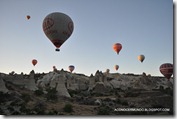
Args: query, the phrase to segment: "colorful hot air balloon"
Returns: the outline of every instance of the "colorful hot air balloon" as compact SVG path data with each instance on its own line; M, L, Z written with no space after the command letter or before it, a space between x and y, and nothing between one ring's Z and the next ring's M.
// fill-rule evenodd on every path
M37 60L35 59L34 60L33 58L32 63L34 67L37 63Z
M71 65L68 67L70 72L74 72L72 71L76 68L72 65Z
M139 55L138 58L139 61L143 62L145 58L145 56L143 55Z
M115 51L118 55L121 49L122 49L122 45L119 43L115 43L113 46L114 51Z
M56 51L59 51L59 49L64 42L70 37L73 31L74 27L74 25L72 19L67 15L63 13L57 12L53 12L55 13L52 13L46 16L44 20L43 21L43 30L45 34L53 44L56 48Z
M169 80L171 77L173 73L173 65L169 63L165 63L161 65L159 69L162 74Z
M118 67L120 66L116 65L114 66L115 70L118 70L120 68Z
M30 18L30 16L28 15L26 17L28 21Z

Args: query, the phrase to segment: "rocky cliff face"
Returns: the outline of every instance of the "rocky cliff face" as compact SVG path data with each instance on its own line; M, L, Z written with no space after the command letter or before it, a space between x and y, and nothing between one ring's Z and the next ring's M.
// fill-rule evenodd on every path
M142 75L126 74L113 73L97 71L95 75L87 76L80 74L72 73L62 70L56 70L48 73L36 74L32 70L28 75L11 73L13 74L0 74L0 94L2 98L0 100L0 114L8 115L17 114L44 114L55 113L57 114L64 113L60 107L67 102L72 103L75 107L74 115L93 115L98 114L92 110L102 111L102 109L106 104L105 110L113 115L118 114L126 114L124 113L117 113L112 110L118 107L158 107L169 108L171 111L162 114L173 114L173 77L169 81L163 77L155 77L148 75L147 77L144 72ZM51 112L52 109L55 109L55 112ZM128 114L134 114L133 112L131 113L125 113ZM143 114L145 113L135 112L138 113ZM150 112L145 114L151 114Z
M2 78L3 76L2 75L6 75L4 74L3 74L1 75L0 74L0 92L7 93L8 91L8 89L6 88L4 80Z
M134 89L142 89L147 90L158 89L161 85L165 88L173 88L173 81L172 77L169 81L163 77L154 77L143 75L135 75L131 74L127 75L123 74L112 74L107 72L105 73L100 72L102 71L97 71L94 76L92 75L89 77L82 74L73 74L69 72L61 70L62 71L58 71L50 72L37 79L35 79L35 74L34 72L30 72L30 74L26 76L19 74L20 75L15 74L13 75L1 74L0 79L0 91L4 92L8 92L8 90L4 84L9 82L14 84L28 89L34 91L39 89L37 88L42 88L45 90L46 87L56 88L59 93L58 94L63 96L70 97L68 90L78 90L83 91L88 90L88 91L98 89L95 87L100 87L97 85L103 86L102 90L99 91L106 92L109 90L115 89L119 89L126 90L129 88Z

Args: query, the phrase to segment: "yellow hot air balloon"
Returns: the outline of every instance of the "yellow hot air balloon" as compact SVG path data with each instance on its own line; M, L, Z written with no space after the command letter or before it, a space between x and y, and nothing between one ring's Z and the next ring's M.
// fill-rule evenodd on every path
M139 61L143 62L145 58L145 56L143 55L139 55L138 58Z

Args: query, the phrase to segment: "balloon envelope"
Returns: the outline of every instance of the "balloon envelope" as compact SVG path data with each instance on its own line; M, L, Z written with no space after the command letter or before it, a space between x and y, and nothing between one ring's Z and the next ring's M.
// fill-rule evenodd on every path
M56 66L53 66L53 70L56 70L57 69Z
M32 63L34 67L37 63L37 60L35 59L34 60L33 58Z
M110 69L106 69L106 72L109 73L110 71Z
M29 21L30 17L28 14L26 17Z
M114 51L118 54L119 54L120 50L121 52L122 46L120 43L115 43L113 46Z
M57 12L53 12L55 13L52 13L46 16L43 21L43 30L45 34L57 49L61 47L61 46L71 35L73 31L74 27L74 25L72 19L67 15L63 13Z
M116 65L114 66L115 70L118 70L120 68L118 67L120 66Z
M56 66L53 66L53 71L57 71L57 70Z
M71 65L68 67L70 72L74 72L72 71L76 68L72 65Z
M159 69L162 74L168 79L170 79L173 73L173 65L169 63L165 63L161 65Z
M139 61L143 62L145 58L145 56L143 55L139 55L138 58Z

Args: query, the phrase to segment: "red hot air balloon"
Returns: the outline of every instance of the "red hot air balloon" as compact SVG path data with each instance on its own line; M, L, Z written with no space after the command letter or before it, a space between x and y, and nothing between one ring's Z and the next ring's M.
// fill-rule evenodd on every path
M72 65L71 65L68 67L70 72L71 72L76 68Z
M173 65L169 63L165 63L161 65L159 69L162 74L169 80L171 77L173 73Z
M118 54L119 54L120 50L121 52L122 46L120 43L115 43L113 46L114 51Z
M26 16L26 17L28 21L31 17L29 15Z
M37 60L35 59L34 60L33 58L32 63L34 67L37 63Z

